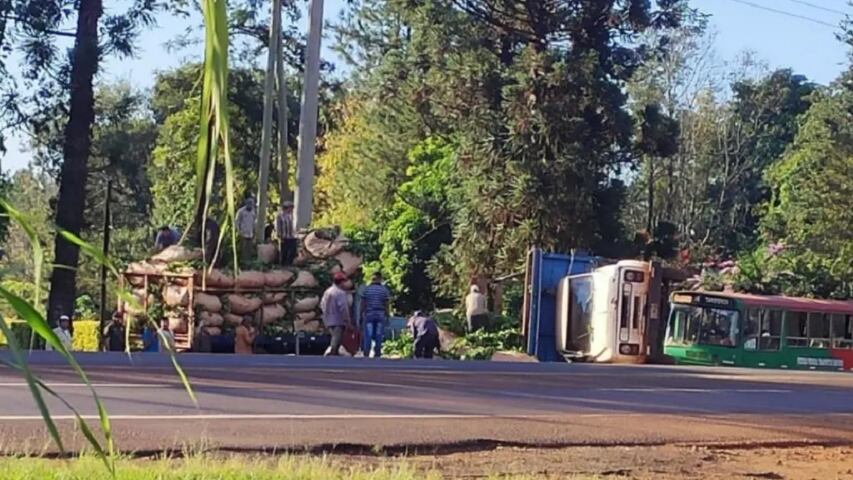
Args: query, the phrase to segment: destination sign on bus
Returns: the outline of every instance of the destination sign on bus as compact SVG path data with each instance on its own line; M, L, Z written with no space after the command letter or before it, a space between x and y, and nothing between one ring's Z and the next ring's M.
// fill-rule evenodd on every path
M699 294L685 294L674 294L672 298L674 303L683 303L699 305L712 306L726 307L730 308L733 307L733 300L728 298L724 298Z

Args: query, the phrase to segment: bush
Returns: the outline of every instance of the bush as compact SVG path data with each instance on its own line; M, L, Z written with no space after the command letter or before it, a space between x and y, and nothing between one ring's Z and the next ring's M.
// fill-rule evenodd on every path
M99 350L99 322L95 320L79 320L74 322L74 334L72 340L72 349L75 351L94 352ZM14 321L9 325L18 346L23 349L29 349L29 344L31 337L31 329L27 323L18 321ZM41 337L35 336L33 349L44 349L44 342ZM0 334L0 345L8 345L8 340Z
M29 345L31 337L31 330L29 326L26 322L18 321L11 321L9 326L18 347L24 349L29 349ZM43 348L43 342L40 337L36 336L34 339L33 349L39 349ZM9 344L9 340L0 333L0 344L7 345Z
M410 331L407 329L402 331L398 337L383 342L382 349L383 356L391 357L408 358L413 357L414 351L413 339Z
M485 330L479 330L457 339L453 345L449 352L444 352L445 358L453 358L463 360L489 360L497 351L516 350L520 350L522 345L521 336L516 328L512 328L493 332Z
M96 320L78 320L73 323L74 332L72 340L72 347L73 351L92 352L99 351L100 338L99 334L100 322Z

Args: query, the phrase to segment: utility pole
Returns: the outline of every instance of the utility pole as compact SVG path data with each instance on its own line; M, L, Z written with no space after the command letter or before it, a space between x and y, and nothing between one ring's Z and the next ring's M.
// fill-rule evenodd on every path
M107 321L107 268L106 264L102 264L100 274L100 326L99 330L100 346L103 350L104 344L103 332ZM109 250L111 227L111 199L112 181L107 179L106 194L104 209L103 236L102 251L104 258L108 258L109 254Z
M282 201L288 200L292 200L292 193L289 186L289 168L288 123L287 88L285 75L283 47L281 35L277 41L277 66L276 70L278 83L278 126L279 140L278 144L279 166L280 173L279 178L280 197Z
M295 225L297 229L309 226L312 218L313 202L313 188L315 169L315 147L317 127L320 52L323 22L323 0L311 0L307 49L299 130L299 148L297 168L297 185L295 199L296 220Z
M255 239L263 242L266 223L266 217L268 206L268 191L271 147L272 143L272 112L274 97L274 88L277 71L276 66L277 62L281 18L281 0L274 0L271 15L272 20L270 31L268 59L265 80L262 136L261 141L258 192L258 207L255 229Z

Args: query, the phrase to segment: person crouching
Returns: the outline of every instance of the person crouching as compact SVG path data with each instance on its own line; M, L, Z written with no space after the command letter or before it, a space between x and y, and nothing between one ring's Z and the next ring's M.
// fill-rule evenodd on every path
M439 335L437 325L433 319L425 313L421 311L416 311L412 317L408 320L408 327L410 328L414 341L414 357L429 359L433 358L434 353L439 344Z

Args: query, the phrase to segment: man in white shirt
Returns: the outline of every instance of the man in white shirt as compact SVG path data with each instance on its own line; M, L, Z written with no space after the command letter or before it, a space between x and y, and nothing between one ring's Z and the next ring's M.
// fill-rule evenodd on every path
M487 300L486 296L481 293L477 285L471 285L470 292L466 298L466 314L469 332L475 331L486 326L488 322L488 315Z
M72 349L72 336L70 332L70 318L63 314L59 319L59 325L52 330L55 333L66 350L70 352ZM48 343L45 350L52 351L53 347Z
M254 199L250 197L244 201L243 206L237 211L235 221L239 243L241 261L248 261L253 257L252 252L254 245L254 233L256 218L256 212L254 206Z

